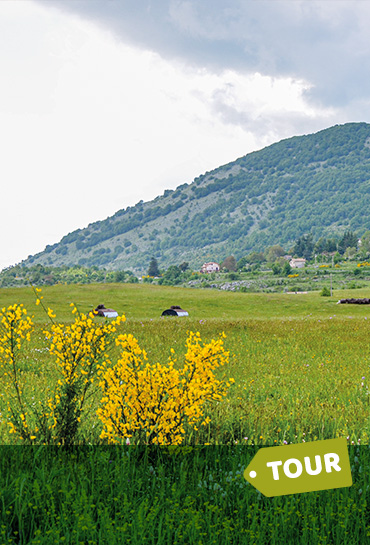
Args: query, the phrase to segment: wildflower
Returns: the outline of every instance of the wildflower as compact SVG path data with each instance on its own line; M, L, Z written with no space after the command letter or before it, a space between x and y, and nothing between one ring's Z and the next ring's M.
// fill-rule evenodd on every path
M52 309L48 308L48 312L47 310L48 316L52 319L56 317L56 316Z
M102 372L101 386L103 391L102 407L96 412L105 427L100 437L114 443L121 438L138 434L146 444L182 444L187 425L197 431L199 425L207 425L210 419L204 417L205 402L218 401L226 394L227 384L216 379L213 370L228 361L228 353L224 350L222 338L203 345L199 333L190 332L186 342L187 350L183 367L179 369L174 368L173 349L167 365L149 363L145 351L141 349L136 339L131 334L119 335L116 340L116 344L121 347L121 356L113 367L107 365Z

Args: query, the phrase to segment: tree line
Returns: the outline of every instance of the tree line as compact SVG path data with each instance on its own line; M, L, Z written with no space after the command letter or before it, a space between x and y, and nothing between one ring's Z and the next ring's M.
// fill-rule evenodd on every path
M292 271L289 257L304 258L309 262L315 259L319 262L332 261L336 264L343 259L366 259L370 257L370 231L366 231L360 240L358 235L351 231L346 231L342 236L322 237L315 241L311 232L303 235L297 239L291 248L285 250L279 243L268 247L263 251L253 251L237 260L232 254L220 261L220 272L233 273L258 270L263 263L269 266L274 274L288 276ZM183 262L179 265L171 265L165 270L161 270L156 258L152 256L144 282L151 282L156 277L159 284L176 285L187 281L200 271L191 271L187 262Z
M319 262L332 261L336 263L343 259L368 259L370 255L370 230L364 233L360 238L355 232L347 231L341 236L321 237L315 241L311 232L298 238L291 248L284 248L279 244L269 246L263 251L253 251L237 260L232 254L224 258L219 263L221 272L233 273L257 270L263 264L267 264L274 274L288 275L292 271L286 256L304 258L308 261L315 259ZM0 287L22 286L31 283L35 285L54 285L59 283L70 284L107 283L111 282L126 283L138 283L139 279L134 272L127 270L121 270L111 271L97 266L87 267L83 266L61 267L37 265L28 266L18 265L0 271ZM152 257L149 262L146 275L141 278L145 282L151 282L156 278L157 284L170 285L177 285L201 276L200 269L194 271L186 261L179 264L172 264L165 269L161 268L156 258Z

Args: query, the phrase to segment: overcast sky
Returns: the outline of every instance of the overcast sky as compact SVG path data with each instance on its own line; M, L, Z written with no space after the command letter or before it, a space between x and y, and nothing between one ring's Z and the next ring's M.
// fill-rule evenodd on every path
M0 5L0 174L1 184L0 217L1 236L0 269L14 264L58 241L67 233L114 214L118 210L155 197L212 169L283 138L309 133L350 121L370 121L370 0L1 0Z

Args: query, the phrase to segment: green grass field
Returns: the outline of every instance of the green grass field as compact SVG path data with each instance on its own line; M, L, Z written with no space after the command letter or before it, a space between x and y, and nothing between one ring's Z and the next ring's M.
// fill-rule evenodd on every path
M328 318L334 314L338 317L345 318L367 316L368 307L359 305L337 305L337 300L349 297L369 297L370 288L333 291L333 297L321 297L317 291L305 294L265 293L246 293L221 291L210 289L195 289L145 284L102 284L72 285L58 285L43 288L44 304L56 310L59 320L66 321L71 320L69 303L74 302L83 313L102 303L107 307L113 307L120 313L124 313L128 320L147 320L159 318L163 310L172 305L180 305L190 313L190 319L261 319L266 320L271 318L288 319L304 318L312 315L316 318ZM18 302L23 304L32 311L37 321L46 321L41 307L35 307L35 296L30 288L2 288L0 292L1 307Z
M208 410L212 422L196 436L188 434L185 446L175 455L165 449L143 449L141 454L133 447L127 464L127 448L81 447L72 457L59 461L65 454L45 455L35 447L2 446L0 485L0 543L96 543L263 544L301 543L318 544L370 543L369 428L370 355L368 345L370 318L370 307L366 305L336 305L337 299L354 296L352 292L342 290L331 299L314 292L299 295L238 293L130 284L55 286L43 289L43 303L54 310L61 321L72 321L70 303L75 302L82 313L102 303L127 316L121 330L135 334L151 361L166 362L172 346L181 357L188 330L198 331L206 341L226 332L225 346L230 352L230 364L222 372L236 380L227 398ZM350 488L266 499L240 476L259 447L335 438L348 437L354 485ZM57 372L45 347L43 332L47 319L29 288L0 290L1 307L17 302L22 303L35 318L38 335L23 355L23 376L29 400L41 398L57 378ZM91 400L84 432L89 443L98 443L99 425L94 412L99 401L98 392ZM179 304L190 313L187 318L160 318L161 311L173 304ZM5 402L1 398L1 441L9 444L13 438L7 432ZM356 290L355 297L369 297L369 290ZM213 446L200 448L206 442Z
M236 381L227 398L217 406L211 408L212 422L199 442L223 443L248 439L248 444L278 444L305 439L322 439L340 436L349 436L351 441L368 443L369 397L370 376L368 371L370 359L368 344L370 321L370 307L366 305L337 305L338 297L321 297L318 293L298 294L255 294L130 284L55 286L43 289L43 303L54 310L59 321L72 321L70 302L75 302L81 312L86 312L102 302L128 318L121 330L133 334L147 353L151 362L166 362L172 346L180 356L185 352L185 342L188 331L199 331L204 340L216 339L222 331L226 334L225 347L230 351L230 365L222 372ZM24 356L24 373L29 385L29 393L33 392L36 397L50 387L57 377L56 370L45 347L43 331L48 319L40 305L36 306L34 293L28 288L0 290L1 308L15 302L23 303L35 320L38 334ZM189 317L173 318L159 315L172 304L178 304L189 312ZM3 442L9 442L4 419L0 428ZM367 291L356 290L356 297L367 296ZM351 297L351 292L340 291L340 297Z

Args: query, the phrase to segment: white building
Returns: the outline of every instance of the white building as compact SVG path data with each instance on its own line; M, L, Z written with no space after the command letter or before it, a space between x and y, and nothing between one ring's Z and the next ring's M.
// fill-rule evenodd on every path
M202 265L201 272L203 273L207 273L218 272L220 269L220 267L218 263L214 262L208 262L210 263L205 263Z
M303 268L305 267L306 259L302 258L292 258L289 263L292 268Z

